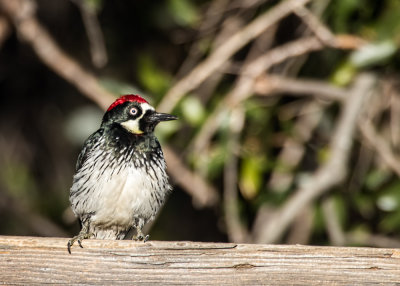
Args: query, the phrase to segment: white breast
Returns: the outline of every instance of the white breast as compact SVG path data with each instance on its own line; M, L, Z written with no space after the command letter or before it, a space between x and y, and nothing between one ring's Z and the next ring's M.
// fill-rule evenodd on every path
M132 226L135 218L143 218L145 222L154 218L155 215L163 203L170 188L165 170L165 163L163 160L154 165L151 169L148 162L144 162L143 167L135 168L133 163L120 165L112 163L110 167L102 168L91 168L91 165L100 163L88 160L82 168L80 173L76 174L74 178L74 183L71 189L71 193L75 192L77 196L71 197L71 202L74 212L79 216L92 212L91 222L104 228L117 226L124 228L128 228ZM80 190L76 190L79 186Z

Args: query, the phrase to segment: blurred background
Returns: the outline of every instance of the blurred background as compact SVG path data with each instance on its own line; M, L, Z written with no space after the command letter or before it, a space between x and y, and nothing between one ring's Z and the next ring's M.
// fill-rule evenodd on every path
M157 135L161 140L174 190L155 222L148 229L152 240L182 240L263 243L295 243L321 245L363 245L385 247L400 247L400 84L400 2L396 0L285 0L209 0L116 1L106 0L0 0L0 234L71 237L79 232L79 226L69 206L68 196L77 157L85 138L98 128L105 108L119 95L129 93L141 94L159 110L177 115L181 120L158 125Z

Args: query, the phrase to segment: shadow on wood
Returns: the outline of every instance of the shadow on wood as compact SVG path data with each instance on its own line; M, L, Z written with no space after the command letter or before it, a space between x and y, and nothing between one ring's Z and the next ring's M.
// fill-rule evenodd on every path
M267 245L220 243L150 241L145 243L128 241L86 240L82 243L85 248L73 247L71 256L67 251L67 238L48 238L0 236L0 284L95 284L168 285L172 284L221 285L317 285L325 284L348 285L395 283L400 281L400 250L389 249L347 247L321 247L294 245Z

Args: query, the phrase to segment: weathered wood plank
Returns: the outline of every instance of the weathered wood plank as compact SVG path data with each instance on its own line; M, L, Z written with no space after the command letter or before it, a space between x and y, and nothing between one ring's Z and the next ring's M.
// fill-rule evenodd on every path
M321 247L294 245L268 245L221 243L151 241L144 243L129 241L84 240L84 249L73 246L71 256L67 251L66 245L68 238L13 237L0 235L0 284L82 284L121 284L174 285L178 284L215 285L325 285L396 284L400 282L400 250L388 249L345 247Z

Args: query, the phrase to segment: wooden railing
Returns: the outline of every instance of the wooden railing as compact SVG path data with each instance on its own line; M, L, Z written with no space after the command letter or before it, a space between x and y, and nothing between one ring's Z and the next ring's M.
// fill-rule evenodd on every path
M250 244L161 241L136 242L131 241L87 240L83 242L84 249L74 245L71 255L67 251L67 238L49 238L0 236L0 284L11 285L75 284L130 285L299 285L345 285L386 284L393 285L400 282L400 250L393 249L350 247L329 247L294 245L272 245Z

